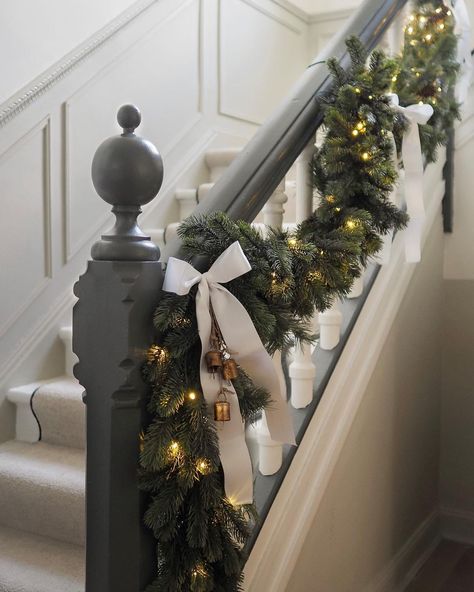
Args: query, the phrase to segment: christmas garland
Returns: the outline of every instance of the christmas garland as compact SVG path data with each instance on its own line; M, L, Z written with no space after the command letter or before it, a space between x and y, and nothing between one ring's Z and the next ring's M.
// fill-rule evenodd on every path
M265 238L247 222L233 221L221 212L200 218L190 217L178 229L187 261L203 258L212 266L237 240L252 270L226 283L225 287L246 309L266 350L272 353L293 343L312 339L308 322L315 310L324 311L335 297L346 294L363 267L380 249L384 235L404 227L408 216L389 200L398 176L393 156L393 133L399 146L408 121L392 107L387 94L394 85L404 103L421 96L424 77L411 74L411 58L405 54L397 60L387 59L381 51L374 51L369 59L359 41L351 38L347 43L352 65L346 74L333 59L327 64L335 81L330 95L325 98L325 138L313 161L314 179L321 200L313 214L292 233L269 229ZM164 291L154 317L157 340L149 349L143 373L151 391L148 407L151 418L142 439L140 463L141 485L151 498L144 519L157 540L157 575L149 590L159 592L236 592L241 590L244 547L256 516L252 505L235 505L225 494L217 428L204 397L201 381L203 347L200 340L196 312L197 284L182 296ZM227 364L230 374L225 375L225 365L232 358L213 319L214 357L205 357L210 370L229 378L235 392L243 421L251 422L272 405L270 393L252 380L252 376L234 364ZM422 137L436 137L436 142L444 142L444 125L456 115L449 89L455 78L449 61L442 64L448 70L436 75L447 82L437 94L437 119ZM423 3L420 15L433 8L437 15L438 2ZM225 419L226 410L214 408L214 418ZM448 21L443 34L453 38L452 25ZM426 158L434 157L431 145L424 144Z

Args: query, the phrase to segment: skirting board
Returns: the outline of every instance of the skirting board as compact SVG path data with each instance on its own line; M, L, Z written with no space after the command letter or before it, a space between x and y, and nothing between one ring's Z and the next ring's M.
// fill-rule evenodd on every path
M439 524L439 515L437 511L434 511L421 523L404 545L363 592L403 592L408 584L412 581L416 574L432 553L439 543L441 539Z
M444 538L458 542L470 544L474 545L474 512L470 511L444 507L441 507L440 512L440 523L441 533Z

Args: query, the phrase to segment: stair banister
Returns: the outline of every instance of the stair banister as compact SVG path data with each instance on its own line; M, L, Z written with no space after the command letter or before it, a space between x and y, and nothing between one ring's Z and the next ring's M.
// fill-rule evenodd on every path
M159 191L164 176L161 157L153 145L135 135L134 130L140 123L139 110L132 106L124 106L118 111L118 123L124 130L122 135L108 139L98 149L93 160L92 173L94 185L100 196L111 205L117 220L113 229L92 247L92 260L75 286L75 293L78 298L73 314L73 349L80 359L73 371L85 390L87 425L86 510L86 592L140 592L152 580L156 561L155 544L150 533L143 524L144 500L138 488L139 433L146 420L146 388L140 375L147 350L153 340L151 319L159 297L162 274L158 248L141 231L135 222L142 206L152 200Z

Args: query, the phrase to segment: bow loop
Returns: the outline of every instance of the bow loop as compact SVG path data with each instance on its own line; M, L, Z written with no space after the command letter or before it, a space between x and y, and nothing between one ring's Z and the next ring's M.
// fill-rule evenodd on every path
M247 273L252 269L250 263L245 255L239 242L235 241L219 256L210 268L209 271L204 274L209 282L222 284L230 281Z
M405 108L401 107L398 107L401 112L405 115L410 122L414 122L420 125L425 125L434 113L434 110L432 106L426 103L418 104L413 104Z
M188 294L192 286L200 282L202 277L201 273L197 271L194 267L185 261L170 257L168 263L163 286L163 290L167 292L172 292L178 295L184 295Z
M390 93L388 96L391 106L397 111L404 115L408 119L410 124L414 122L420 125L425 125L434 113L433 107L426 103L417 103L404 107L400 106L398 94Z

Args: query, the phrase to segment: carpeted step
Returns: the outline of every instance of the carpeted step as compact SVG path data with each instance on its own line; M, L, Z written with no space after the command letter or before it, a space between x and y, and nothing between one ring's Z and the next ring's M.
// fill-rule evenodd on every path
M32 400L32 408L40 425L42 442L62 446L81 448L85 448L85 406L82 400L83 388L75 379L68 377L61 377L40 387L35 393Z
M83 450L52 445L41 442L32 444L16 441L10 441L0 445L0 525L27 531L75 544L83 545L84 541L85 521L85 497L84 492L85 470L85 454Z
M0 527L0 592L84 592L84 547L57 541L46 537L24 532L14 529Z

